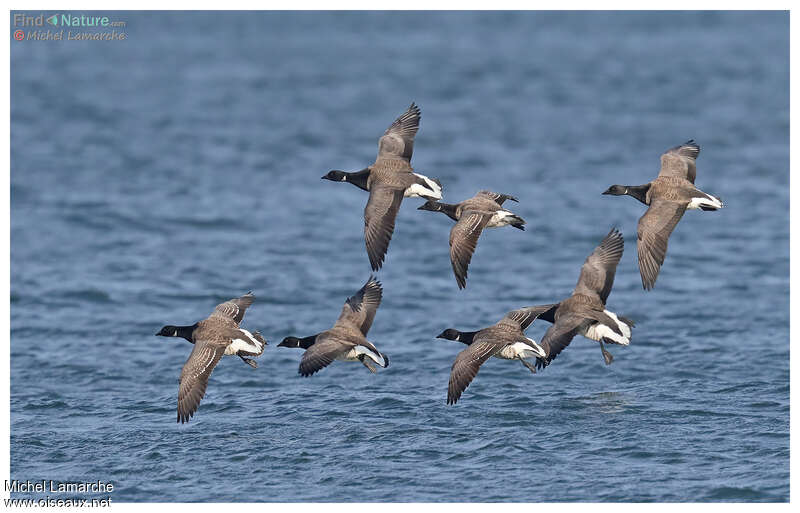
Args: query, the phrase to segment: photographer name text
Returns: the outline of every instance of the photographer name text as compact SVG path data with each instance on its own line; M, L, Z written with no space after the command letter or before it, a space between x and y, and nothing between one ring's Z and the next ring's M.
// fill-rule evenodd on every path
M5 480L5 491L13 493L112 493L114 489L114 485L109 482L104 482L99 480L90 482L65 482L49 480L32 481L28 480L24 481L16 480Z

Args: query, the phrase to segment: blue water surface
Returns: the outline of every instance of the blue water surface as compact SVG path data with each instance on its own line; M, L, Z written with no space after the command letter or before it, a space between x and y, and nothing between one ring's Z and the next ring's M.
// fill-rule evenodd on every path
M501 12L116 13L110 18L125 21L125 41L11 41L11 479L112 482L114 501L785 501L789 500L789 18L788 12L505 13ZM370 273L363 240L363 209L368 195L355 187L319 180L330 169L359 170L374 161L379 135L413 100L423 108L412 164L420 172L443 181L446 201L457 202L485 188L518 196L509 206L528 222L526 232L506 228L484 232L472 261L466 291L457 290L448 254L449 218L416 209L421 199L404 200L380 280L385 292L369 338L392 358L390 368L373 375L357 364L337 362L308 380L296 374L301 351L274 347L287 335L305 336L327 329ZM606 367L596 344L578 336L549 368L533 376L519 363L489 360L456 406L445 406L449 369L462 344L433 338L446 327L480 330L516 307L561 300L571 293L584 260L613 225L623 231L627 244L607 307L637 321L630 347L610 347L616 361ZM692 137L701 145L696 185L727 203L721 212L688 211L670 239L668 256L653 292L643 292L636 260L636 223L646 208L631 198L600 195L611 184L642 184L657 176L661 152ZM175 424L178 376L191 347L186 341L152 336L164 324L190 324L207 316L216 304L252 289L257 296L242 325L262 332L271 341L255 370L230 357L218 364L198 412L188 425ZM527 332L538 341L550 324L539 320Z

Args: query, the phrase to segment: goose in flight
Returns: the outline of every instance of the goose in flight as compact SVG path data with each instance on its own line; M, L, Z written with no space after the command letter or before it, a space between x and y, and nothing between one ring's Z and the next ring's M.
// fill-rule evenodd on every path
M253 302L255 298L249 291L246 295L219 304L208 318L188 326L165 326L155 335L159 336L184 338L194 345L189 357L183 367L179 382L177 416L177 422L187 423L196 411L205 393L210 375L223 355L236 355L253 368L257 368L257 363L251 357L256 357L261 355L267 342L257 331L251 332L239 327L246 310Z
M637 232L638 238L637 246L639 267L643 288L648 291L653 288L666 255L669 237L687 209L700 209L706 211L715 211L724 207L724 203L718 198L699 190L694 184L696 173L696 159L701 149L692 139L683 144L667 150L661 157L661 169L657 178L648 183L636 186L612 185L602 194L611 195L628 195L649 206L644 215L639 219Z
M396 217L404 197L422 197L426 199L438 200L442 198L442 187L439 181L414 172L410 162L412 156L414 139L419 127L420 109L413 102L404 114L396 119L379 140L379 149L376 161L368 167L360 171L350 173L338 170L332 170L322 177L327 180L350 183L370 193L364 212L365 226L365 244L372 269L376 271L381 268L393 233Z
M335 360L359 361L371 372L377 372L373 364L386 368L389 364L389 357L382 353L370 342L366 338L382 298L382 288L380 283L371 275L366 284L354 295L348 298L337 321L331 329L304 338L286 337L277 347L305 348L299 367L299 374L305 377L310 376L329 365Z
M524 231L525 222L522 218L503 208L502 204L507 199L518 202L514 196L482 190L473 197L456 204L450 204L429 200L417 209L442 212L457 222L450 230L450 257L453 270L459 289L466 288L467 270L479 238L484 228L500 227L509 225Z
M542 358L547 357L544 349L532 339L525 336L524 332L537 317L552 310L557 305L543 305L519 309L510 312L494 325L475 332L463 332L452 328L444 330L437 338L459 341L467 345L457 356L451 368L447 399L447 404L455 404L477 374L482 364L492 357L508 360L518 360L532 372L536 372L535 366L526 360L533 357Z
M546 355L537 359L536 366L540 369L546 367L572 340L578 334L600 343L600 348L607 366L612 362L613 356L604 347L604 343L616 344L626 346L630 344L633 321L606 309L606 302L612 288L616 269L623 253L624 239L619 231L613 228L584 262L577 285L570 297L541 313L539 317L554 323L539 342ZM554 305L543 305L549 307Z

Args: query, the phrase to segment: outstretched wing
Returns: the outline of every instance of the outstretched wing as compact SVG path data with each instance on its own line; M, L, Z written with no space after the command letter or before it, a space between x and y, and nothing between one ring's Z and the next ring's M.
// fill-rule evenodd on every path
M508 312L505 317L516 322L520 325L522 331L525 331L537 318L541 318L550 322L554 322L554 314L560 303L554 304L542 305L526 307Z
M404 196L404 189L375 185L370 191L369 199L364 211L365 223L365 244L372 269L376 271L381 268L394 230L395 220Z
M392 159L401 158L409 162L412 158L414 138L419 128L420 114L420 109L412 102L408 109L402 115L398 117L386 131L379 141L378 160L385 158Z
M370 276L366 284L355 294L347 299L337 322L337 323L350 323L355 326L366 336L369 330L382 299L382 287L380 282L376 280L374 276Z
M569 345L571 341L578 332L581 324L585 320L581 315L569 314L560 317L545 333L539 344L548 356L545 358L537 358L536 367L541 369L549 365L563 349Z
M251 291L238 298L232 299L218 305L212 313L211 316L219 316L233 319L238 325L242 320L246 310L253 302L255 298Z
M664 176L682 178L694 183L696 176L696 159L700 151L700 147L692 139L685 143L667 150L661 157L661 162L662 166L658 176Z
M648 209L638 222L638 241L637 248L640 273L644 290L649 290L653 288L665 258L668 244L668 239L687 208L685 203L657 199L653 201Z
M198 407L205 393L210 375L224 353L225 345L199 340L195 344L191 353L183 367L181 374L178 394L177 421L181 423L188 422Z
M452 228L450 234L450 254L452 266L458 286L461 290L466 287L467 270L481 233L490 219L493 213L480 211L467 211L463 212L459 220Z
M505 200L511 200L515 202L519 202L517 198L511 195L503 194L487 190L482 190L477 193L478 196L483 196L488 198L494 201L500 205L502 205Z
M334 338L317 337L317 342L312 345L306 350L301 359L299 366L299 373L304 377L308 377L329 365L341 354L356 345L354 344Z
M612 228L608 234L588 257L583 264L575 292L590 295L598 295L604 304L612 288L616 269L624 250L624 240L622 235L616 228Z
M458 354L452 366L451 371L448 388L447 404L455 404L459 399L461 395L477 374L481 365L497 351L498 347L496 343L488 340L475 340L472 344Z

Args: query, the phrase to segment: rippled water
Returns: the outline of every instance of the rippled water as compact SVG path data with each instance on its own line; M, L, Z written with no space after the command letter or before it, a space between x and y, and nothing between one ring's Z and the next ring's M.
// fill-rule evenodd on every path
M116 501L785 501L789 499L789 116L788 13L312 13L247 14L118 13L130 37L123 42L11 42L11 478L111 481ZM517 195L513 210L528 221L528 231L492 230L481 237L465 292L457 290L447 254L450 219L417 209L420 199L404 201L381 278L386 292L369 337L391 357L391 367L373 376L358 364L336 363L309 380L296 375L300 352L274 346L286 335L306 336L332 326L345 299L370 275L363 239L364 191L318 179L330 169L360 169L374 160L377 137L413 99L423 110L413 163L421 173L442 179L446 200L460 201L483 187ZM638 321L630 348L611 347L617 359L607 368L596 345L578 337L553 365L535 376L515 362L489 361L455 407L445 406L449 368L461 344L432 338L447 326L471 331L490 325L511 308L563 299L572 291L583 260L614 224L628 241L608 307ZM636 262L635 225L644 207L633 199L600 195L611 183L640 184L656 176L662 150L693 137L701 144L697 185L728 204L722 212L688 212L671 238L669 253L654 292L642 291ZM217 303L252 289L258 298L243 322L271 340L255 371L231 357L218 365L198 413L188 426L175 424L177 379L191 345L152 336L163 324L189 324L206 316ZM527 333L538 341L549 325L539 321Z

